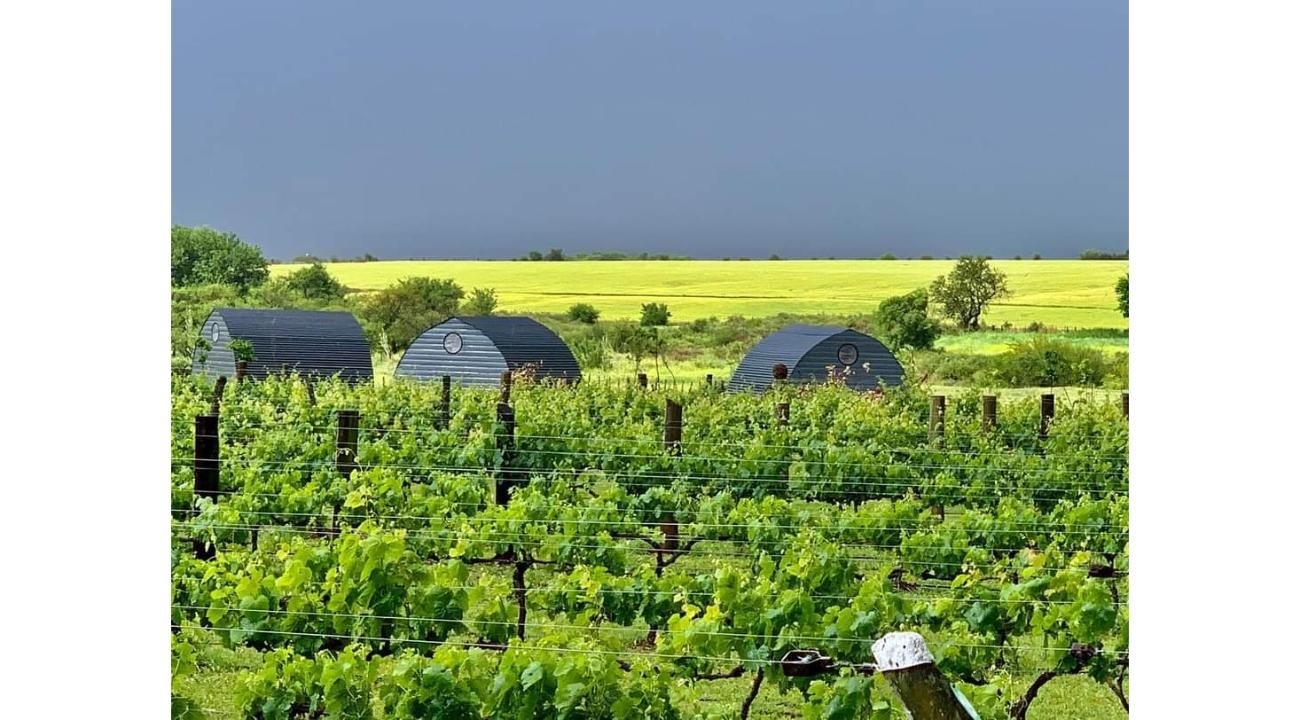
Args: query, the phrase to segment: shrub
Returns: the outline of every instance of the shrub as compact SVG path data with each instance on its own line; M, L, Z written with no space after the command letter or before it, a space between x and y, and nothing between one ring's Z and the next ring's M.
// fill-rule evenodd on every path
M584 372L591 370L609 368L611 364L611 354L609 345L602 338L588 337L575 339L572 343L572 347L575 358Z
M660 303L648 303L642 305L640 321L640 325L648 327L655 326L666 326L669 322L669 318L671 314L666 304Z
M335 300L342 299L345 294L345 287L331 276L326 268L320 262L314 262L310 265L292 272L281 280L287 290L304 298L322 300Z
M544 259L547 261L565 261L565 256L563 250L558 248L552 248L547 253Z
M1125 318L1129 318L1129 274L1127 273L1117 281L1116 288L1116 293L1118 306L1122 314Z
M389 355L405 348L427 328L456 313L464 292L454 281L425 277L404 278L391 286L369 296L361 307L359 315L373 346L382 347Z
M461 310L465 314L479 316L489 316L493 314L499 304L494 288L474 288Z
M586 303L577 303L569 307L567 313L567 317L571 320L588 324L595 324L599 317L600 313L593 305Z
M171 284L178 287L211 284L231 285L242 291L264 283L269 275L267 262L259 248L239 240L235 234L222 232L208 227L188 227L173 225L171 232Z
M879 331L891 348L897 349L908 347L919 349L927 349L932 348L941 331L939 323L928 316L928 295L926 289L919 289L905 295L888 298L880 303L875 315L875 323Z
M1104 355L1101 351L1045 337L1037 337L1029 341L1013 345L1010 351L997 357L995 375L1000 383L1010 386L1100 386L1111 368Z
M897 260L897 258L894 254L890 253L885 253L880 256L879 260Z

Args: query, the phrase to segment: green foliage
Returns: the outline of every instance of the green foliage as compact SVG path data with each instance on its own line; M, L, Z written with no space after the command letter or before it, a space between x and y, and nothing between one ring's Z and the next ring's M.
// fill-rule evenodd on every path
M1118 252L1103 251L1094 249L1087 249L1082 252L1079 257L1082 260L1128 260L1128 251Z
M879 258L881 260L887 260L885 261L893 260L897 260L897 256L891 253L886 252L882 254Z
M662 340L655 328L651 327L638 326L627 322L621 322L612 326L609 335L610 345L614 351L626 354L632 357L638 370L642 360L648 357L656 355L662 350Z
M930 295L945 316L952 318L963 329L978 329L981 314L992 300L1010 295L1005 274L991 266L987 257L962 256L949 274L938 278L931 284Z
M285 290L303 298L316 300L329 301L341 300L346 292L344 286L331 276L327 269L317 261L307 267L299 269L282 278L277 278L273 283L277 284L282 283Z
M1034 386L1101 386L1110 369L1110 363L1100 351L1053 339L1039 336L1028 341L1015 344L1010 351L996 357L994 379L1000 383L1015 387ZM1126 365L1126 356L1122 361Z
M552 248L545 254L544 260L549 261L565 261L565 256L563 250L558 248Z
M461 309L462 314L473 316L488 316L493 315L498 305L498 300L495 290L491 288L474 288Z
M414 277L401 280L394 285L370 295L361 306L360 317L372 344L383 349L389 356L408 347L423 331L455 314L464 295L464 290L453 281L426 277Z
M668 325L671 314L666 304L662 303L646 303L641 306L640 324L645 327L662 326Z
M313 657L300 657L284 649L269 654L263 667L247 679L240 692L242 711L245 717L256 717L262 720L294 720L305 717L327 717L333 720L370 720L373 716L371 696L375 679L375 666L365 659L364 652L354 649L346 649L337 654L322 652Z
M877 329L891 348L897 349L909 347L916 349L931 349L941 332L940 324L928 315L928 292L924 289L919 289L907 294L888 298L881 302L874 316Z
M236 338L229 343L229 347L236 361L242 361L249 362L253 360L255 353L253 344L248 340L241 338Z
M595 370L609 368L612 364L611 349L606 339L593 337L583 337L572 342L572 349L576 359L583 371Z
M269 275L267 262L259 248L241 241L232 233L226 233L207 227L189 227L173 225L171 232L171 283L174 287L219 284L229 285L245 291L266 281Z
M575 321L587 324L592 324L596 323L599 317L600 313L593 305L586 303L577 303L569 307L566 314L569 319Z
M1122 314L1125 318L1129 318L1129 273L1125 273L1125 275L1118 280L1116 286L1116 293L1118 306Z

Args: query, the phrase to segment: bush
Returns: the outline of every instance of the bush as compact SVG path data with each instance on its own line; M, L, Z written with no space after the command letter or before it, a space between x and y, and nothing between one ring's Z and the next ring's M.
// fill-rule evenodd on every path
M171 232L171 284L176 287L215 284L231 285L242 291L263 284L269 276L268 264L259 248L241 241L232 233L224 233L208 227L195 228L173 225Z
M345 287L331 276L326 268L320 262L314 262L309 266L295 271L276 282L283 283L284 288L293 293L308 299L327 300L341 300L345 294Z
M669 322L670 313L666 304L660 303L648 303L642 305L640 324L647 327L656 326L666 326Z
M1014 387L1038 386L1043 387L1072 385L1097 387L1101 386L1111 368L1104 355L1101 351L1045 337L1037 337L1029 341L1016 344L1006 353L996 357L995 379L1001 384Z
M592 370L609 368L612 364L610 347L604 339L593 337L575 339L572 343L572 347L575 358L584 372Z
M405 348L426 329L456 313L464 292L454 281L423 277L413 277L400 280L395 284L368 297L362 306L359 314L373 347L381 347L390 355Z
M494 288L474 288L461 310L465 315L482 316L492 316L498 305L498 301Z
M897 260L897 258L894 254L890 253L885 253L880 256L879 260Z
M571 320L588 324L595 324L599 317L600 313L593 305L586 303L577 303L569 307L567 313L567 317Z
M926 289L919 289L907 294L888 298L880 303L875 315L875 323L880 333L890 347L896 350L907 347L918 349L928 349L932 348L941 331L939 323L928 316L928 295Z
M1118 280L1115 289L1117 298L1118 306L1122 314L1125 318L1129 318L1129 275L1127 272L1123 277Z

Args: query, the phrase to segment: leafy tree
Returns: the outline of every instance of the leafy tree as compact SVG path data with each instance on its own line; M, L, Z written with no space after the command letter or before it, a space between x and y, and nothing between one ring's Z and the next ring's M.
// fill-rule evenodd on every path
M474 288L462 309L465 314L479 316L489 316L493 314L499 304L494 288Z
M769 256L768 260L771 261L778 261L782 259L778 254L773 254Z
M875 314L876 325L888 344L895 349L910 347L918 349L931 349L941 332L940 324L928 315L928 292L922 288L907 294L888 298L881 302Z
M411 277L399 281L395 284L368 297L361 306L360 316L373 345L383 348L390 355L404 349L426 329L456 313L465 291L453 281L426 277Z
M600 313L594 306L586 303L576 303L568 308L567 315L569 319L587 324L593 324L597 322Z
M897 260L897 258L894 254L886 252L881 255L879 259L882 260Z
M235 234L221 232L209 227L189 227L174 225L171 232L171 283L177 287L211 284L233 285L243 291L266 282L269 274L266 260L259 248L239 240Z
M543 261L543 255L540 251L534 250L530 250L527 255L527 260L532 261Z
M639 327L629 322L622 322L613 327L609 337L612 350L629 355L633 358L637 370L640 370L642 360L649 356L656 355L662 350L662 344L655 327Z
M1118 306L1122 314L1125 318L1129 318L1129 274L1127 273L1118 280L1115 288L1118 302Z
M323 300L335 300L342 299L345 294L345 287L331 276L326 268L320 262L314 262L309 266L295 271L284 277L283 281L287 289L305 298Z
M642 305L640 324L647 327L654 326L666 326L669 322L670 313L666 304L660 303L648 303Z
M547 253L545 257L545 261L561 261L566 260L562 249L556 248L552 248Z
M930 293L944 315L954 319L961 329L978 329L981 314L992 300L1009 295L1005 274L991 267L988 257L962 256L949 274L936 279L931 286Z

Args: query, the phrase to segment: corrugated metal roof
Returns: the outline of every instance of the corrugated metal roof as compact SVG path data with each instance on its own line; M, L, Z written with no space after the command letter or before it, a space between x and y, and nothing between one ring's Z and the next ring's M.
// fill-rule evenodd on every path
M884 345L874 338L846 327L803 325L788 325L758 342L742 360L728 383L728 391L761 391L772 385L772 369L778 362L787 366L790 383L824 383L828 375L827 366L833 366L850 371L846 381L849 386L861 389L875 388L880 384L895 385L901 383L903 371L897 360Z
M531 318L516 316L472 316L451 318L427 330L407 349L397 367L396 375L429 380L448 375L463 385L499 385L501 371L530 367L537 378L556 378L575 381L581 378L580 368L568 346L552 331ZM449 352L444 344L449 333L460 335L456 352Z
M233 308L219 308L212 313L221 319L231 339L246 339L254 346L254 359L249 363L248 376L261 379L286 368L305 375L330 376L337 374L344 379L353 382L372 379L373 375L370 349L360 325L351 313L343 312Z

